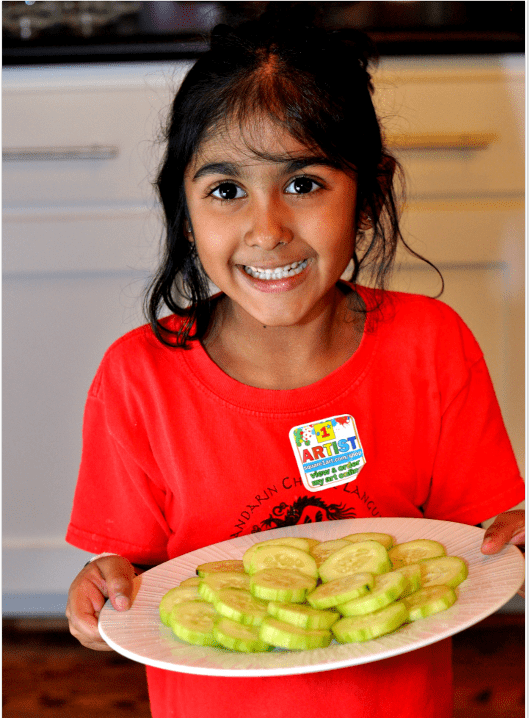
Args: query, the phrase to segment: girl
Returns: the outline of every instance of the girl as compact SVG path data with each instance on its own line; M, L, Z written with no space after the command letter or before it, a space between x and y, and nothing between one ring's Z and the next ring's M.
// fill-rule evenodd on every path
M107 553L87 565L72 583L67 610L72 632L86 647L107 649L97 632L97 616L107 596L118 610L128 609L134 572L198 548L239 535L296 523L369 516L429 517L477 525L522 501L524 490L481 353L469 331L451 309L436 300L385 291L385 283L400 237L393 183L398 165L385 149L371 99L370 49L365 37L341 32L328 34L313 25L300 26L301 3L294 3L297 21L275 10L237 29L215 28L211 48L192 68L174 101L167 136L167 151L157 184L168 225L164 262L150 287L147 308L150 324L128 333L108 350L89 392L84 423L84 446L68 541L85 550ZM391 716L448 718L452 715L450 640L403 655L362 666L308 675L244 679L195 676L147 668L153 718L224 717L242 713L255 716ZM289 439L291 430L354 418L353 446L363 448L348 480L320 484L298 464ZM507 542L520 542L524 521L520 512L505 512L486 535L483 551L496 552ZM376 290L356 284L362 269L374 282ZM351 282L340 279L353 258ZM210 297L209 279L221 291ZM161 319L163 307L173 312Z

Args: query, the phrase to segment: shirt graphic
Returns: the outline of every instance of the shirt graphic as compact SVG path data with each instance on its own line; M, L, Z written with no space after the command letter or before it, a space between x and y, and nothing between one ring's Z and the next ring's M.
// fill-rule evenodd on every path
M315 495L305 495L300 477L286 477L270 484L258 494L251 498L239 513L230 537L234 538L247 533L255 533L288 526L318 522L382 516L375 499L357 482L353 482L331 487L330 491L325 494Z

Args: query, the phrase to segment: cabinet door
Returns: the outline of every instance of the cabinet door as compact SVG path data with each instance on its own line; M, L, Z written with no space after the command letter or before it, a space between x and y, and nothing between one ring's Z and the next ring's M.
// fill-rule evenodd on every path
M142 294L148 275L156 260L162 227L150 184L162 146L157 140L173 90L189 63L178 65L123 65L4 69L3 76L3 251L4 487L4 613L63 613L68 586L86 560L84 553L65 544L64 535L69 518L79 464L83 411L86 395L105 350L116 338L145 321L142 315Z

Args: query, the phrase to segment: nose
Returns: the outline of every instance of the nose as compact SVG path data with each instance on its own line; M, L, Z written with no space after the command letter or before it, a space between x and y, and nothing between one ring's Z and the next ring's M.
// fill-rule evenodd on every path
M244 237L245 243L249 246L254 246L271 251L281 244L287 244L292 240L294 235L290 226L288 209L282 205L281 200L270 199L264 202L256 202L250 209L249 223Z

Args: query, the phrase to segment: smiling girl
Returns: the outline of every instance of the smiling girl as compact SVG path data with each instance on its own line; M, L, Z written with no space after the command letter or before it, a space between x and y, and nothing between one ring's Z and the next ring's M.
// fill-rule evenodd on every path
M300 19L304 3L280 4L262 17L235 30L220 26L213 31L211 50L195 63L174 100L167 133L167 150L157 183L167 227L164 257L145 302L149 323L120 338L106 353L87 398L82 463L67 540L84 550L106 553L89 563L72 583L67 610L72 632L86 647L107 650L97 630L97 617L107 596L119 611L129 608L134 572L221 540L302 521L378 516L426 517L475 525L503 512L486 534L483 552L497 552L506 542L523 542L524 517L509 509L523 499L524 489L481 352L467 327L451 309L437 300L386 291L385 284L400 238L393 181L399 167L386 150L372 102L368 39L356 33L326 32ZM262 718L357 717L449 718L452 714L450 641L446 640L401 656L340 670L270 678L221 678L147 669L153 718L222 718L242 713ZM331 431L350 425L349 443L358 460L352 473L325 483L305 471L296 447L320 425ZM375 289L358 283L361 271Z

